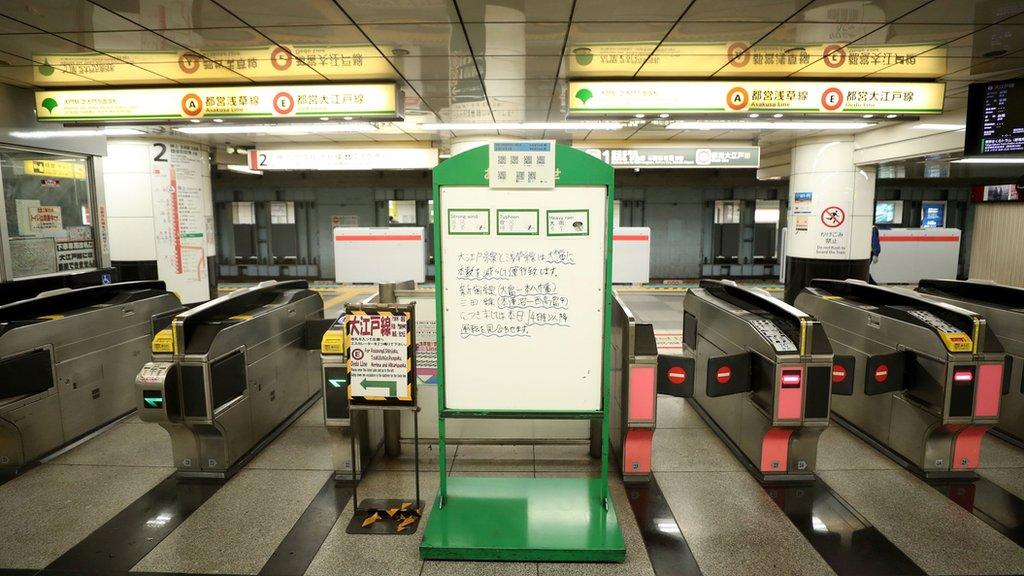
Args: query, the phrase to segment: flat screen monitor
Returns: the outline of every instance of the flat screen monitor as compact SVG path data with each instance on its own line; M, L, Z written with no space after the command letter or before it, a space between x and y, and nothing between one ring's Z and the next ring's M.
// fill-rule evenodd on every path
M1008 156L1024 154L1024 78L1017 79L971 84L969 88L964 156Z

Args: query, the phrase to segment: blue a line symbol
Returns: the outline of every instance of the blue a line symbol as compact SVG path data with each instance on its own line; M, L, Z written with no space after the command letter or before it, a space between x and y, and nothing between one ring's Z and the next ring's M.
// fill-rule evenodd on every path
M336 388L342 388L346 381L347 380L341 379L329 379L328 381L330 385Z

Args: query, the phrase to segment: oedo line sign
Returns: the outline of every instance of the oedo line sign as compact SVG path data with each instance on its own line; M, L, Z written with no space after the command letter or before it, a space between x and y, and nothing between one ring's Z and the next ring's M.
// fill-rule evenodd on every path
M397 305L391 306L346 306L345 319L345 348L348 354L346 365L349 385L349 401L353 405L415 406L414 325L413 314L415 305Z
M872 113L941 114L944 100L944 84L925 82L790 81L783 80L765 81L570 81L567 96L570 117L658 113L719 114L758 112L781 112L815 114L855 114Z
M692 146L664 147L645 148L581 148L587 153L617 168L759 168L759 146L716 146L710 147Z
M142 89L79 90L56 90L35 92L36 118L43 122L78 122L102 120L124 121L187 120L209 118L255 119L298 118L328 116L353 116L365 120L396 120L402 118L401 99L395 83L375 83L371 84L346 84L205 86Z

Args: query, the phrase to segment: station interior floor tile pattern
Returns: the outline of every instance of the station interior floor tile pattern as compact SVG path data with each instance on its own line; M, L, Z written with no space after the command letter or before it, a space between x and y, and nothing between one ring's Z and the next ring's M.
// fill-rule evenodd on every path
M659 520L668 534L679 528L702 574L718 576L781 574L849 574L853 571L829 563L684 400L661 395L658 400L652 474L672 514ZM163 429L130 415L79 445L0 486L0 574L38 574L172 474L170 444ZM134 573L193 574L264 574L279 547L332 476L330 446L318 401L245 467L198 506L129 570ZM820 437L818 478L928 575L1024 574L1024 548L839 426L831 425ZM679 562L663 562L647 543L630 505L629 490L612 474L611 492L628 549L624 565L420 561L418 549L424 523L413 536L370 536L346 534L351 502L306 560L303 573L314 576L384 574L407 575L631 575L680 574ZM597 475L599 463L588 456L588 445L461 445L450 448L448 468L450 475L527 476ZM681 327L682 287L654 290L635 287L619 291L639 320L653 323L663 351L671 351ZM405 444L401 458L386 458L378 453L359 489L360 498L406 496L413 492L412 445ZM1024 452L988 435L983 443L981 476L1016 498L1024 499ZM338 314L344 303L371 296L375 287L317 285L325 300L328 317ZM437 489L437 448L428 443L421 446L421 484L428 515ZM154 510L153 522L175 522ZM814 518L829 511L813 509Z

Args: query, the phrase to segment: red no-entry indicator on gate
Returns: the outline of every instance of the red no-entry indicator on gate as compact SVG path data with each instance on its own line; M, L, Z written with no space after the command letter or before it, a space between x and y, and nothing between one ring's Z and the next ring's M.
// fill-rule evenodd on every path
M717 369L716 378L717 382L721 384L725 384L729 382L731 378L731 370L729 366L723 366Z
M669 381L673 384L682 384L686 381L687 375L685 369L681 367L677 366L672 366L667 372L667 377Z
M843 366L838 364L834 364L832 370L832 383L839 383L845 380L847 374L846 370Z
M881 363L876 369L874 374L874 378L877 382L882 383L887 381L889 372L887 365Z

